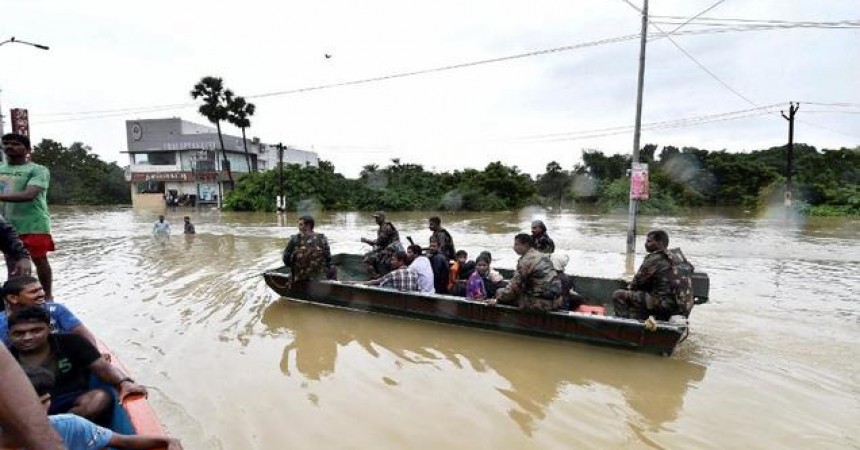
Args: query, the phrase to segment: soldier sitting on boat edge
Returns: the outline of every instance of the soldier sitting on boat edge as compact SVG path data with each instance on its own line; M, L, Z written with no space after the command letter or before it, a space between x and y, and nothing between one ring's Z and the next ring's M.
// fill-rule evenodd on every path
M648 232L644 246L648 254L627 289L616 290L613 295L613 301L615 316L643 320L652 315L655 319L666 321L675 315L688 315L692 305L692 296L689 277L678 273L675 260L667 249L669 242L668 234L661 229Z
M488 300L488 304L502 303L517 306L523 309L546 311L556 309L561 305L558 297L560 293L556 271L548 255L535 250L532 235L521 233L515 236L513 249L520 256L515 273L507 287L498 290L494 299Z
M312 216L306 215L299 218L297 227L299 232L291 237L283 253L283 261L290 269L291 281L302 281L328 278L334 279L334 267L332 263L329 244L324 234L314 232L315 222Z

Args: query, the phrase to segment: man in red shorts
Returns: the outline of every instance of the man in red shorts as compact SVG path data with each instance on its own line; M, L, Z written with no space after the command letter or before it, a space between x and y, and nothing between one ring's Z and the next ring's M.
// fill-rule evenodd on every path
M29 138L21 134L11 133L2 136L3 149L7 160L0 165L0 200L4 217L17 230L21 240L29 251L32 260L36 268L38 278L44 289L48 301L52 301L52 271L47 256L48 252L56 250L50 232L50 218L47 206L46 195L50 179L49 170L44 166L30 162L29 157L31 150ZM15 265L7 259L7 267L11 274Z

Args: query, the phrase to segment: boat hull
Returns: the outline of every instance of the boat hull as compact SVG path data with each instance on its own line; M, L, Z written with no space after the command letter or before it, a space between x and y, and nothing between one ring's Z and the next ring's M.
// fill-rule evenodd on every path
M546 313L527 311L504 305L488 305L479 301L471 301L461 297L398 291L369 286L354 284L349 281L361 277L351 270L352 264L344 264L348 270L338 271L348 281L307 281L290 284L288 270L285 266L268 272L263 275L268 286L280 296L321 304L461 325L466 326L633 349L656 354L669 355L688 332L687 322L658 322L654 330L648 330L643 321L563 311ZM613 280L589 279L590 289L594 291L623 287L623 281ZM344 258L350 260L356 255L336 255L335 262L345 263Z
M131 395L123 399L121 403L114 402L111 421L109 428L117 433L131 435L148 435L163 436L167 435L155 412L144 395ZM103 342L98 342L99 351L104 355L108 355L110 364L124 373L130 375L130 372ZM109 389L116 398L119 393L112 387L106 385L93 376L93 386ZM166 450L165 446L154 450Z

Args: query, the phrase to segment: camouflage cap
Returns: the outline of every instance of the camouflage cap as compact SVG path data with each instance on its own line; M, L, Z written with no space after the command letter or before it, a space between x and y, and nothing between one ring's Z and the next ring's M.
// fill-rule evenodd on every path
M375 212L371 215L374 217L385 217L385 212L380 210Z

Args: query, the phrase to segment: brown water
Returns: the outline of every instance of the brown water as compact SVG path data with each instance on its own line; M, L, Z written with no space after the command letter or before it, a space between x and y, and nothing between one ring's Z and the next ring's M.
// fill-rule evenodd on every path
M691 336L670 359L607 348L470 329L296 303L276 297L255 274L279 264L286 236L295 232L295 213L280 219L274 214L191 213L199 235L181 236L181 211L167 213L175 234L167 241L149 235L157 213L124 209L54 209L56 298L66 303L115 350L139 380L152 387L151 400L168 429L191 449L414 448L418 449L677 448L857 448L860 444L860 221L847 219L792 221L711 212L679 218L643 218L639 228L662 227L700 270L711 274L711 302L693 311ZM458 245L473 254L489 248L499 266L513 266L512 237L534 217L544 218L559 249L572 256L568 272L615 277L623 272L626 219L622 216L543 213L537 210L511 214L449 214L442 218ZM329 236L334 252L359 252L367 248L357 240L373 235L374 225L366 213L320 214L317 229ZM402 233L424 243L428 236L424 213L392 214Z

